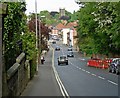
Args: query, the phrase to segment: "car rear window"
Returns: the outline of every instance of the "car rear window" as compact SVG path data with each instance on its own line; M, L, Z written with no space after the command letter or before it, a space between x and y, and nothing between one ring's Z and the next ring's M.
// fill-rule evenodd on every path
M60 57L60 59L67 59L65 58L67 57L64 56Z
M72 51L72 48L68 48L68 51Z

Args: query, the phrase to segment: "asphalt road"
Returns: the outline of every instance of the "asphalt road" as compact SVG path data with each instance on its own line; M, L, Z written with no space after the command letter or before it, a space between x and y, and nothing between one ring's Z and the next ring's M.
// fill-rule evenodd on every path
M74 53L75 57L68 58L69 62L69 64L67 65L61 64L63 65L58 66L57 58L58 56L63 54L67 55L67 50L68 46L63 45L59 42L56 43L58 44L53 44L53 46L54 49L57 45L61 47L61 50L59 51L54 51L54 65L63 84L65 88L69 95L70 96L118 96L118 76L114 74L109 73L108 70L104 69L101 69L92 67L88 67L87 64L87 59L89 58L83 57L78 53L74 50Z

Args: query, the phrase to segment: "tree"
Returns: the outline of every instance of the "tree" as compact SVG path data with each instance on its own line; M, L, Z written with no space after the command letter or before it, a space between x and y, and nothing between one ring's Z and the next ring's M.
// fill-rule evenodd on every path
M94 19L94 15L93 17L92 12L93 12L97 9L94 8L95 3L85 3L85 7L80 9L80 11L78 13L78 20L79 20L77 28L79 37L79 46L81 50L88 53L92 53L97 52L96 48L93 47L95 47L94 42L94 36L92 36L93 34L94 31L95 33L95 29L97 25L95 21L92 19Z
M84 7L81 8L78 13L79 26L76 28L78 29L79 41L80 48L86 52L89 50L95 53L99 53L107 55L111 53L114 54L120 54L119 50L120 48L120 40L119 35L120 30L119 26L120 22L120 18L119 17L120 13L119 13L120 11L118 7L119 5L120 7L120 2L103 2L105 3L99 2L92 2L90 3L84 3ZM94 44L91 44L91 40L92 42ZM87 44L86 42L87 39ZM88 47L89 45L89 49Z
M21 3L22 2L13 2L15 3L10 2L8 3L7 1L8 9L8 14L5 19L4 23L4 27L3 42L4 46L5 50L4 48L5 55L4 53L5 59L6 70L14 64L17 56L19 55L21 51L21 47L19 41L20 43L21 38L20 37L21 33L26 31L26 16L25 14L26 6L25 2Z
M47 26L46 27L44 23L43 23L38 20L37 19L37 24L38 28L37 26L38 30L38 36L39 34L39 25L40 27L41 32L40 30L41 35L40 33L41 37L41 46L38 46L42 49L40 50L46 50L47 48L47 42L46 42L49 38L49 34L50 30ZM35 18L31 19L28 23L28 25L30 32L34 32L35 34L36 30L36 19ZM39 23L39 21L40 22L40 26ZM40 39L40 37L37 38ZM46 39L46 40L45 41L45 39ZM39 43L39 40L38 41Z

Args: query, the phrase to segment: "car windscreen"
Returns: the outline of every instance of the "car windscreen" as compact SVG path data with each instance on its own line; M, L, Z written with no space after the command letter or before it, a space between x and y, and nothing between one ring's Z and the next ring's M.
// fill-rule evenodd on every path
M66 59L66 57L65 56L61 56L60 59Z

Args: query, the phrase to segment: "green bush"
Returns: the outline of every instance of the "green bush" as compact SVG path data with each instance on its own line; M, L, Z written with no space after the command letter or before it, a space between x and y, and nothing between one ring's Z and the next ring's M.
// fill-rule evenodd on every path
M25 33L21 36L23 45L23 50L26 54L26 58L30 61L30 77L32 78L34 75L36 71L36 58L38 51L36 48L36 40L35 33L33 32L27 32Z
M36 40L35 33L33 32L29 32L25 33L21 36L23 45L22 44L23 48L23 51L26 53L27 57L28 60L32 60L35 56L36 54L37 56L37 52L38 50L36 48Z

